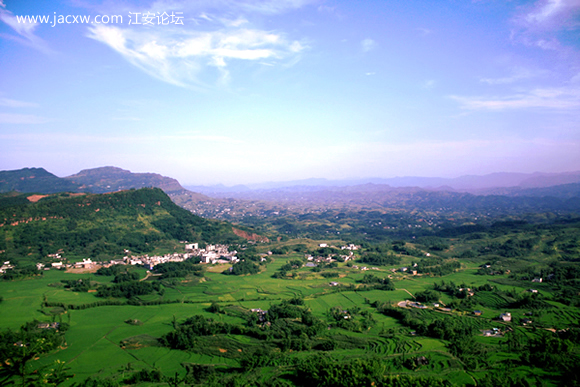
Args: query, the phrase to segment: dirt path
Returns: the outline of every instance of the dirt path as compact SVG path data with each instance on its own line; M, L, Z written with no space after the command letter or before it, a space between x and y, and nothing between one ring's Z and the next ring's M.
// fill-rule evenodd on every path
M107 337L107 336L119 327L115 326L109 330L105 335L98 340L96 341L90 346L86 348L80 352L74 357L68 361L68 364L72 364L75 360L93 347L102 340L106 340L110 341Z
M148 279L150 277L156 276L160 276L163 274L154 274L148 271L146 277L145 277L139 281L144 281Z
M410 292L406 289L399 288L394 290L402 290L406 292L412 297L415 299L415 296Z

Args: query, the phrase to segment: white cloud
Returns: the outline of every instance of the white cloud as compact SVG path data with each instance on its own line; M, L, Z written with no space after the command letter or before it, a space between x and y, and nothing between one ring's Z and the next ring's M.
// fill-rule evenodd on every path
M473 110L500 110L517 109L540 108L563 110L580 108L580 88L564 87L554 88L539 88L502 97L473 97L451 96L451 98L459 102L464 109Z
M105 25L94 25L89 27L88 37L104 43L122 55L126 60L155 78L179 86L203 85L198 76L207 66L219 68L222 83L229 79L229 65L237 60L262 62L266 60L296 57L305 48L300 42L288 40L282 33L242 27L248 23L239 20L233 23L219 24L220 28L209 31L195 31L182 28L170 29L134 29Z
M373 39L367 38L361 41L361 47L363 51L364 52L368 52L372 50L377 46L376 42Z

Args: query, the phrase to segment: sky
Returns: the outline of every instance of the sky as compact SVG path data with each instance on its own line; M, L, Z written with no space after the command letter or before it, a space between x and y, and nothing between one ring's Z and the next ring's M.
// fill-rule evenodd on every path
M580 0L440 0L377 1L301 0L162 0L158 1L0 0L0 171L39 166L61 177L100 166L115 166L135 172L153 172L178 179L183 185L240 184L313 178L341 179L406 176L455 177L468 174L481 175L496 172L563 172L580 170Z

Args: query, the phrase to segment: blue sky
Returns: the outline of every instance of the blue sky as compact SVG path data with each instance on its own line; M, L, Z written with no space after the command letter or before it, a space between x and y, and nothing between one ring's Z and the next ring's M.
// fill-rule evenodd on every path
M451 1L219 0L173 1L0 0L0 170L41 166L61 177L89 168L111 165L137 172L154 172L177 178L183 184L233 184L321 177L332 179L406 176L455 176L496 172L559 172L580 170L580 0L502 1ZM18 17L48 15L49 23L18 22ZM99 18L100 23L80 23L81 17Z

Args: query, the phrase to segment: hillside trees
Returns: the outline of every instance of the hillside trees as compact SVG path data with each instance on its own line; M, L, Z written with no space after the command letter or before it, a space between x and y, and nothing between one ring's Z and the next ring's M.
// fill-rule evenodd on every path
M37 202L18 202L13 205L0 208L0 247L0 255L5 259L27 256L38 260L61 250L70 255L95 258L122 257L126 250L139 254L149 253L164 241L190 240L199 242L222 243L241 241L232 231L232 226L224 222L203 219L175 205L164 192L159 189L146 188L99 195L86 195L74 196L62 194L45 197Z
M62 323L58 325L58 329L52 328L40 328L40 322L35 320L25 324L16 332L9 329L0 332L0 359L2 366L0 369L0 382L4 385L8 385L10 380L16 377L20 379L22 386L33 385L38 377L28 368L28 363L42 354L53 351L64 343L64 332L68 328L68 324ZM55 367L54 374L49 372L48 378L52 380L66 379L66 373L64 367Z

